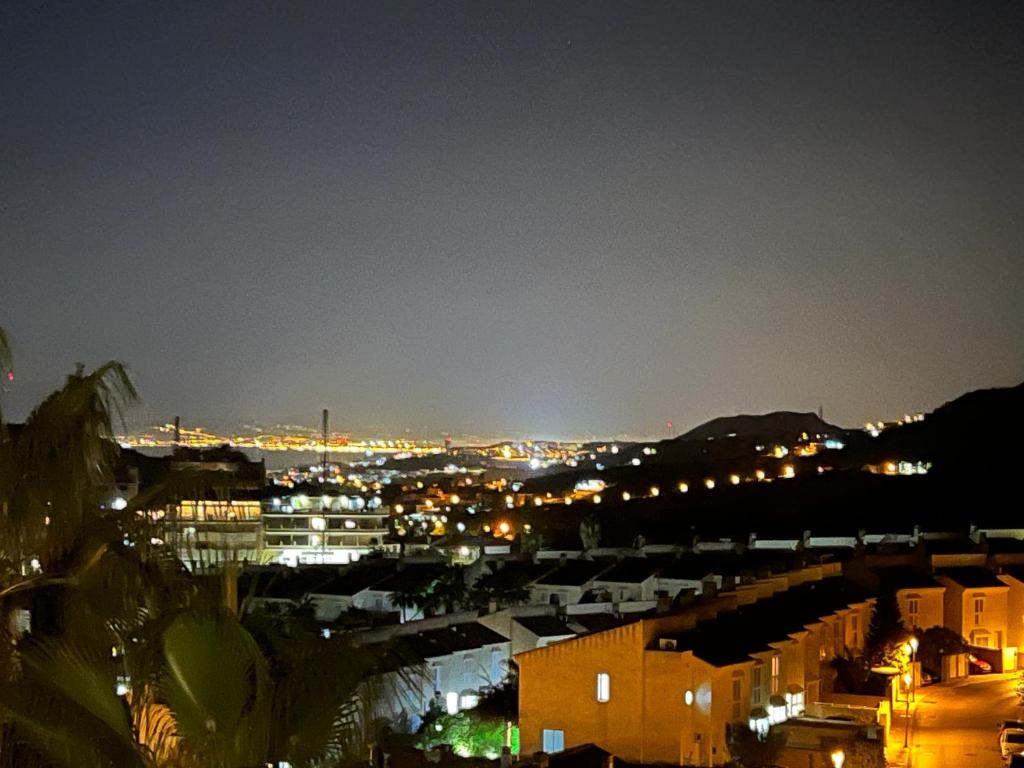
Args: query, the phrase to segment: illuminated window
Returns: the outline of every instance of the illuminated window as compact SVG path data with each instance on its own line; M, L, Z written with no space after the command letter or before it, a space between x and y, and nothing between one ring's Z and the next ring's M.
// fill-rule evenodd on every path
M780 662L780 657L777 655L771 658L771 692L773 696L779 692Z
M447 713L453 715L458 713L459 709L459 696L457 692L449 691L446 695L446 707Z
M596 698L598 702L605 702L609 701L610 695L610 677L608 673L602 673L597 673L596 680Z
M564 731L552 729L543 729L542 734L542 751L546 753L555 753L564 750Z
M984 597L975 597L973 601L974 615L974 624L980 624L983 622L984 604Z

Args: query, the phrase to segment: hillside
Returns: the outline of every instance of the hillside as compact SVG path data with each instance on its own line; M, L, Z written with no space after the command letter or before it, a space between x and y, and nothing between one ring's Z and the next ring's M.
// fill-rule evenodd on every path
M812 436L819 434L838 434L844 431L840 428L826 422L811 412L775 411L770 413L758 415L740 415L715 418L679 436L676 440L685 441L720 439L734 436L740 438L763 438L788 444L795 443L804 432Z

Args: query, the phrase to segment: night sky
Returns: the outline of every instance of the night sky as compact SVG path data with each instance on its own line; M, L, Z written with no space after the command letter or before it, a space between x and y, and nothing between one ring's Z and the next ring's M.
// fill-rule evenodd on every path
M848 425L933 407L968 389L1017 383L1024 369L1024 3L922 2L465 2L39 2L14 0L0 4L0 322L13 338L17 375L4 404L18 418L75 366L117 358L127 363L144 398L137 420L315 422L326 405L339 429L499 435L661 434L667 418L683 429L718 414L824 407L826 419Z

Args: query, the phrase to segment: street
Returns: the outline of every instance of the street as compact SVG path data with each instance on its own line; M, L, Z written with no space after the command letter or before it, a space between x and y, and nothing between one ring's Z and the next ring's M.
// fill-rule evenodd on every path
M907 765L916 768L999 768L1004 765L999 752L997 723L1002 720L1017 718L1023 713L1013 689L1017 673L973 677L961 683L931 686L918 691L916 715L912 715L911 740L912 749L896 765ZM905 722L901 711L895 719L890 741L902 743Z

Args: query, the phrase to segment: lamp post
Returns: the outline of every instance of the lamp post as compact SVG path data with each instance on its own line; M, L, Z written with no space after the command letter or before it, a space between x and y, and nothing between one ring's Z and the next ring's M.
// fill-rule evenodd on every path
M905 688L904 694L906 703L905 720L905 729L904 748L908 748L910 717L910 686L913 680L913 675L909 672L904 674L902 678Z
M913 680L911 692L912 700L916 701L916 652L919 646L919 639L915 636L910 639L908 644L910 648L911 656L911 673L913 677Z

